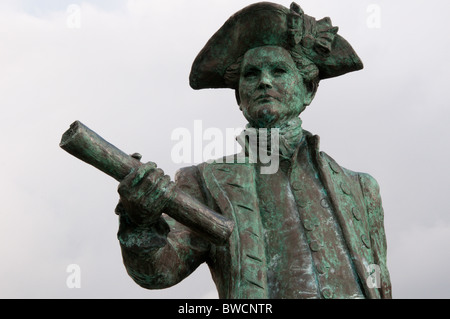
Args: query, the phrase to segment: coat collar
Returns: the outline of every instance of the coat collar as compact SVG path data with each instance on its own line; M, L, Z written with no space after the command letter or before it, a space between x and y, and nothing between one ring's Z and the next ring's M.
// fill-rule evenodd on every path
M304 139L305 135L302 126L302 120L298 117L289 121L280 127L272 129L256 129L249 126L248 124L246 128L236 139L242 148L246 156L257 158L259 147L263 147L269 151L274 151L279 152L280 157L286 159L290 159ZM278 141L277 145L273 147L274 141Z

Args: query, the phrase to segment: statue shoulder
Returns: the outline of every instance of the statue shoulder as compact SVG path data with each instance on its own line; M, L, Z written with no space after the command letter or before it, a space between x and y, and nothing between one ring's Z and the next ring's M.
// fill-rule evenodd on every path
M364 196L367 200L377 204L381 205L380 186L376 179L371 175L367 173L353 171L344 167L340 165L330 156L324 152L320 152L320 154L326 161L329 165L332 170L337 173L341 172L355 182L359 183Z
M201 201L201 202L205 202L207 197L206 191L204 186L204 182L200 170L200 166L191 166L187 167L184 167L178 170L175 175L175 181L178 188L179 189Z
M179 169L175 174L175 180L177 184L181 184L188 183L197 178L199 174L199 170L198 166L187 166L189 167L184 167Z
M365 173L358 173L358 174L360 181L361 186L366 197L368 197L374 201L379 201L381 202L380 190L380 186L379 184L375 178L369 174Z

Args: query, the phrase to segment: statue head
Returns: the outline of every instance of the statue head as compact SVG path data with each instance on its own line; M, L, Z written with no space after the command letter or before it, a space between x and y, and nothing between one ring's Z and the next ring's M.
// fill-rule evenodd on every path
M287 120L298 116L312 101L315 95L320 81L362 69L363 64L347 41L337 34L339 28L333 27L330 18L318 20L305 14L297 3L292 3L290 8L268 2L261 2L249 6L234 14L211 38L194 61L190 76L190 86L195 89L216 88L230 88L235 90L238 104L251 125L262 127L276 127Z
M277 127L293 118L298 117L313 100L319 84L319 71L315 64L303 56L279 46L264 46L248 50L236 63L229 67L226 73L226 82L235 83L237 103L246 118L253 127Z
M282 47L276 46L256 47L246 52L236 69L238 73L238 87L236 91L236 97L240 108L248 122L254 127L278 127L282 124L298 116L313 100L319 81L317 68L313 63L293 54Z

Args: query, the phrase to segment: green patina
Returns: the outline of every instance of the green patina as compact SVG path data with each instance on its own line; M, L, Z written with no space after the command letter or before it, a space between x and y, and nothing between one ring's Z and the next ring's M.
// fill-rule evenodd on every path
M391 296L389 275L386 265L386 248L381 201L377 182L367 174L353 172L338 165L331 157L320 151L318 137L302 130L299 116L312 101L321 80L361 69L363 65L350 45L339 34L328 18L317 21L306 15L295 3L288 9L272 3L259 3L246 8L231 17L219 31L213 36L194 62L190 78L193 89L214 88L230 88L235 90L238 104L249 124L248 129L278 129L280 136L280 168L271 174L261 174L262 161L248 160L252 154L251 141L243 139L243 154L211 163L183 169L177 175L177 185L195 199L207 205L233 222L235 227L225 246L212 244L196 233L170 219L160 218L160 228L169 221L166 245L151 252L143 248L156 231L156 226L140 228L126 217L130 212L123 212L119 236L128 272L137 283L147 288L161 288L170 286L182 280L203 262L207 262L221 298L387 298ZM145 203L144 211L152 212L152 202L162 195L139 187L141 176L136 176L135 183L130 185L130 198L134 198L136 203ZM378 284L375 288L367 284L372 265L377 265L381 271ZM262 144L260 135L253 143L259 148Z
M211 242L199 233L166 216L168 184L163 182L163 173L152 164L146 164L133 171L119 186L121 201L117 210L120 217L119 240L128 274L140 285L151 290L173 286L189 275L202 263L207 262L221 298L391 298L391 286L386 263L386 245L383 210L377 182L370 175L350 171L342 167L319 149L319 138L303 130L299 116L313 100L320 81L362 69L362 63L347 41L337 34L339 28L333 27L329 18L318 20L306 15L295 2L289 8L265 2L248 6L231 17L209 41L193 63L190 82L193 89L228 88L235 90L238 104L249 124L248 129L279 129L279 169L269 174L262 174L260 169L266 165L260 161L253 162L248 158L252 151L247 142L243 141L245 161L227 159L182 169L176 175L176 186L188 195L184 200L198 202L219 213L234 224L233 232L223 245ZM373 273L373 265L377 266L379 279L376 286L370 285L368 279ZM274 146L258 139L255 146ZM170 211L177 210L172 204Z

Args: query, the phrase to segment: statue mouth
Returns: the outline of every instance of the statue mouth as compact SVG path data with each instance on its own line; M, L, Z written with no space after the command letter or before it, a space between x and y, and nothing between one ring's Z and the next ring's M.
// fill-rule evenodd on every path
M279 101L279 99L273 95L269 94L264 94L259 96L254 100L257 102L264 102L275 101Z

